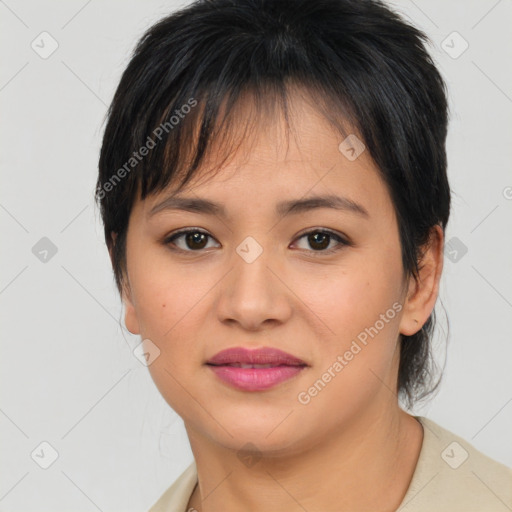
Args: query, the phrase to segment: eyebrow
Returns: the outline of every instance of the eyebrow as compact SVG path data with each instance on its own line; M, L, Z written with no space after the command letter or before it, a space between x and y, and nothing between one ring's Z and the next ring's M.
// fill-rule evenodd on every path
M334 195L325 195L323 196L311 196L307 198L282 201L276 204L276 215L283 217L294 214L297 214L321 208L327 208L354 213L359 215L365 218L369 218L369 213L362 205L348 198ZM180 197L175 195L167 198L153 207L148 214L148 218L164 210L180 210L218 216L227 218L227 212L222 204L209 200L201 198L185 197Z

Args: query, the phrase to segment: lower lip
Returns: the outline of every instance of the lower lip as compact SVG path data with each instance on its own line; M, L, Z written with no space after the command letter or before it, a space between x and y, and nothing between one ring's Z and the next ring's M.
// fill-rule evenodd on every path
M258 391L268 389L295 376L303 370L305 366L281 366L266 368L243 368L231 366L218 366L208 365L217 376L225 382L245 391Z

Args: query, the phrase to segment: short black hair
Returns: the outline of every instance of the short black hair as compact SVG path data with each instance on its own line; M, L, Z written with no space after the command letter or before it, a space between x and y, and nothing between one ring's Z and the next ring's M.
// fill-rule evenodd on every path
M451 209L445 145L448 120L446 86L426 48L428 37L379 0L198 0L158 21L141 37L124 72L107 113L107 121L100 154L96 198L100 206L106 243L111 254L116 284L120 293L125 282L127 226L134 201L162 191L171 183L179 183L178 191L196 174L214 142L223 141L228 151L236 146L233 133L238 134L239 141L247 137L247 130L230 130L242 99L252 98L255 103L254 115L244 120L248 129L264 114L271 115L278 106L286 116L290 90L301 91L344 137L348 127L361 138L386 183L396 212L405 275L417 278L422 249L429 243L433 226L446 227ZM400 335L400 361L397 392L410 404L432 392L433 361L430 346L436 318L433 311L421 330L411 336Z

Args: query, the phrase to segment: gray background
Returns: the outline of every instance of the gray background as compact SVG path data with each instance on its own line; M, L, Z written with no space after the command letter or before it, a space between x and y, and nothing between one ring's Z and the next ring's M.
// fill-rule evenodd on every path
M131 354L139 340L122 327L121 303L114 287L93 193L104 114L135 42L152 23L179 6L178 2L76 0L64 2L0 1L1 52L0 99L2 110L0 216L2 239L0 289L1 326L0 393L0 432L1 446L0 511L145 511L193 459L181 420L163 401L144 366ZM441 391L426 407L414 409L458 434L490 456L512 467L512 335L512 214L512 122L512 58L512 0L449 1L403 0L392 4L429 35L433 43L431 52L448 83L452 115L448 142L450 182L454 192L452 212L447 234L448 249L440 296L450 321L447 365ZM446 323L438 300L438 354L444 354ZM59 456L47 470L39 466L50 463L53 449ZM59 47L47 56L55 42Z

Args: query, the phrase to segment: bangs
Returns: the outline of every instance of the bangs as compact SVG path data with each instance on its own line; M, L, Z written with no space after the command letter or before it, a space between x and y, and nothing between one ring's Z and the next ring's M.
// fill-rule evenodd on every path
M346 137L346 110L339 107L334 114L332 107L327 108L326 91L311 90L289 81L256 87L251 84L241 89L227 90L220 94L218 88L207 90L195 96L183 97L166 108L157 125L144 134L146 141L156 137L157 143L138 172L134 174L135 188L140 190L140 200L145 199L148 195L157 194L172 185L179 191L200 173L204 177L213 176L231 161L242 145L249 150L257 139L258 133L266 133L280 118L284 119L284 128L287 140L294 131L292 114L297 101L305 102L322 114L325 119L342 137ZM188 111L181 119L177 113L184 110Z

